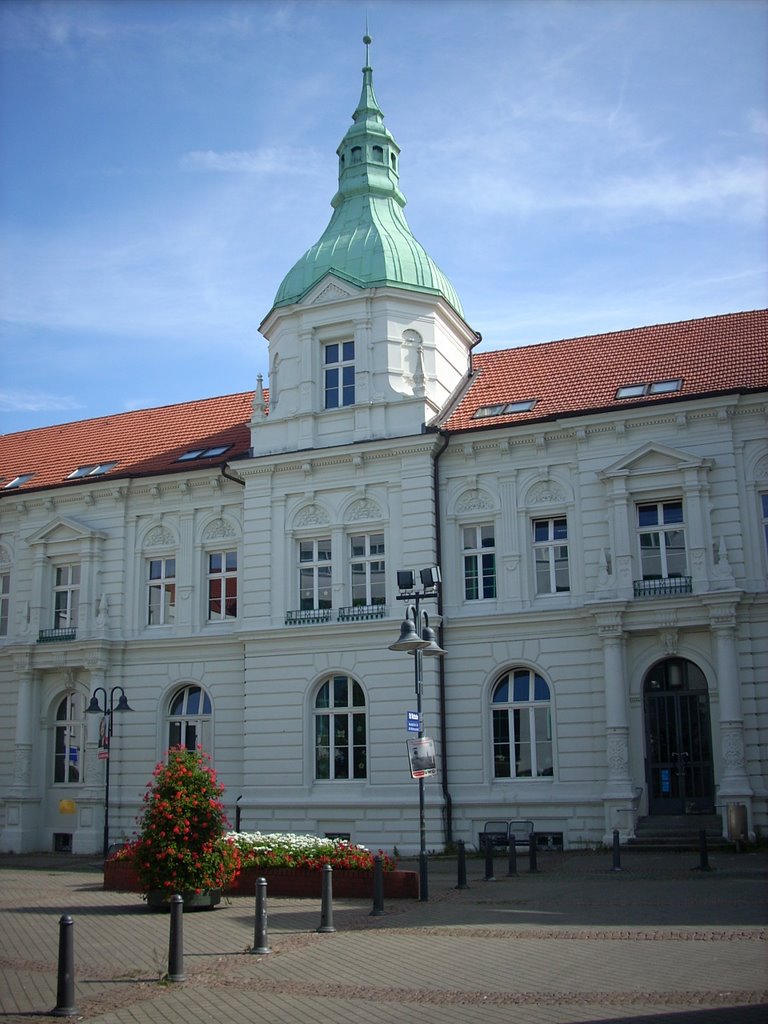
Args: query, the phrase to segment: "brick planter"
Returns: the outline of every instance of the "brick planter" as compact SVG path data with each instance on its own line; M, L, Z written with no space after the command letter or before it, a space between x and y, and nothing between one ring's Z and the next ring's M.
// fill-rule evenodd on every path
M267 896L311 897L320 899L322 895L322 870L282 869L263 869L249 868L243 870L230 888L224 891L230 895L255 895L256 880L261 877L267 879ZM373 872L337 869L333 871L332 887L334 896L352 898L373 898ZM104 866L104 889L108 891L141 892L141 888L132 865L130 861L108 860ZM384 899L418 899L418 876L416 872L394 870L383 872Z

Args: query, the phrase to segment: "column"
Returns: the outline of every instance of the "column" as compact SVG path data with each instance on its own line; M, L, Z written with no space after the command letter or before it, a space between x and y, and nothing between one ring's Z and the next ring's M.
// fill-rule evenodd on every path
M14 744L13 781L10 791L5 798L5 824L0 837L0 851L22 853L39 848L38 838L40 807L40 794L34 783L33 761L35 728L34 701L34 676L31 660L27 655L21 655L14 660L14 667L18 682Z
M613 830L618 828L625 838L634 834L635 812L635 792L630 772L628 685L625 666L625 635L622 624L622 610L614 608L597 613L598 632L603 646L607 777L603 795L605 829L604 842L611 843Z

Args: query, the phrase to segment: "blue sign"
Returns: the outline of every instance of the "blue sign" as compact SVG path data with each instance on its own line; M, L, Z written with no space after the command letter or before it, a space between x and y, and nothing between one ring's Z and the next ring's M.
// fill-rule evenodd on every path
M417 733L421 731L421 717L418 712L412 711L407 711L407 731Z
M670 769L661 769L661 789L664 794L669 794L671 789L671 784Z

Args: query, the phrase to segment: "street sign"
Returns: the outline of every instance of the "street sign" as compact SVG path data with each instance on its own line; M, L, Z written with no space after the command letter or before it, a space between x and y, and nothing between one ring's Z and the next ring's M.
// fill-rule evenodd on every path
M407 711L407 732L414 732L418 733L422 730L421 717L419 713L414 711Z

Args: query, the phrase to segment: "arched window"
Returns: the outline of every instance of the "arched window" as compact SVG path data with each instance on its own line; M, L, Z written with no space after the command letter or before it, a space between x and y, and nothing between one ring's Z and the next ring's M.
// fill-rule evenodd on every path
M528 669L516 669L503 675L494 686L492 700L494 775L497 778L529 778L553 775L553 761L550 687L541 675Z
M208 752L211 735L210 725L212 718L212 706L210 698L205 690L196 685L188 685L177 691L170 700L168 715L168 748L180 746L193 751L199 746Z
M384 152L382 147L375 144L372 148L372 157L374 162L384 163Z
M83 764L85 725L84 700L78 693L68 693L58 704L55 717L54 740L54 783L66 783L70 784L83 782Z
M362 148L358 146L352 148L351 153L351 161L354 165L362 162Z
M323 682L318 690L314 707L315 778L319 780L367 779L367 718L364 693L359 683L344 675L334 675Z

